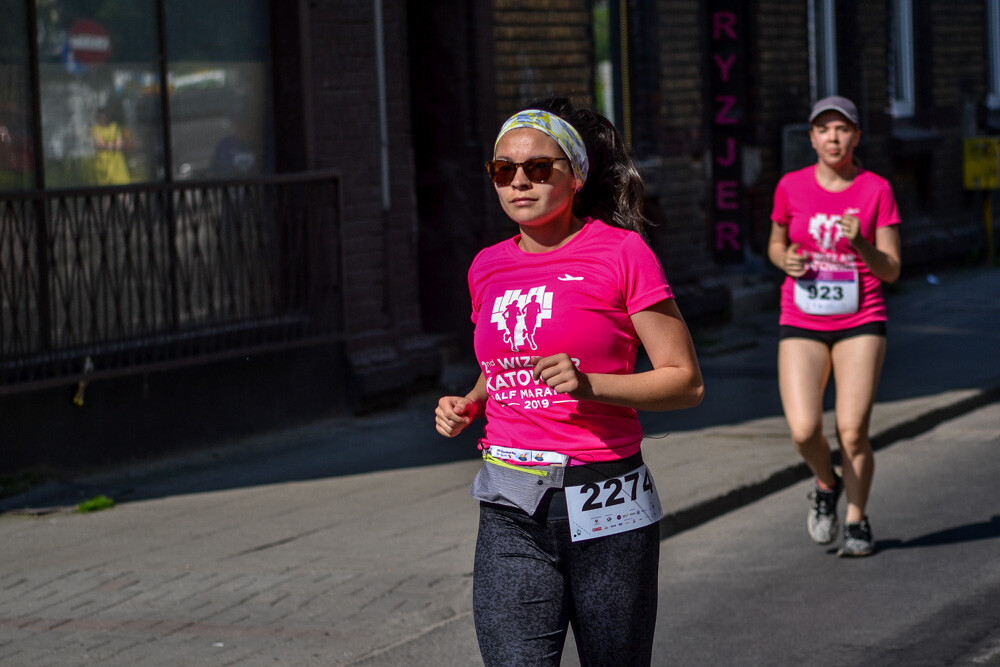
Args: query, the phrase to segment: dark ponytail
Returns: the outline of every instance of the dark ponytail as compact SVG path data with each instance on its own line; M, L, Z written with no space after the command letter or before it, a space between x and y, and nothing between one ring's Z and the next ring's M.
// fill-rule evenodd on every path
M526 107L541 109L559 116L570 123L581 135L586 146L590 166L587 181L575 197L573 212L579 217L589 216L618 227L636 232L647 242L646 226L650 224L643 211L645 192L642 180L620 132L607 118L589 109L577 109L563 96L534 101Z

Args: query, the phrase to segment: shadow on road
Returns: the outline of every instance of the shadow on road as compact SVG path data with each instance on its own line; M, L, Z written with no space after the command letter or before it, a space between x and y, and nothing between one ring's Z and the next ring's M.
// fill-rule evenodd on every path
M945 529L909 540L890 539L886 540L877 540L876 547L878 551L894 549L900 549L949 545L1000 538L1000 515L994 515L990 520L967 524Z

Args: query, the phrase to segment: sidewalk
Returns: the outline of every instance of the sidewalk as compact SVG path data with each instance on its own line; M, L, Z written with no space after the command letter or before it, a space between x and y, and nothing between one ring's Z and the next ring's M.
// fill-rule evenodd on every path
M0 643L0 665L144 664L351 665L421 664L459 665L480 664L471 619L471 572L478 511L467 490L479 463L474 431L450 441L434 434L432 411L437 395L421 394L395 412L355 419L335 419L247 440L195 456L90 476L0 503ZM643 416L647 437L643 449L667 514L661 526L665 537L803 479L807 472L789 443L776 387L776 313L764 311L719 330L697 333L707 393L704 404L695 410ZM1000 269L980 268L906 280L890 294L890 350L871 426L876 447L884 447L1000 397ZM72 504L101 492L120 502L113 510L90 514L72 513ZM407 653L430 642L439 641L434 656Z

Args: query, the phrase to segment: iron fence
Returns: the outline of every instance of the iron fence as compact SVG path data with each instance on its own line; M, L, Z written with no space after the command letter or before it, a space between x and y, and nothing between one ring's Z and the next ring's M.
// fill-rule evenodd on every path
M111 188L0 193L0 394L76 381L86 372L92 377L121 375L336 339L341 333L342 293L339 182L335 174L315 173L237 181L134 185Z

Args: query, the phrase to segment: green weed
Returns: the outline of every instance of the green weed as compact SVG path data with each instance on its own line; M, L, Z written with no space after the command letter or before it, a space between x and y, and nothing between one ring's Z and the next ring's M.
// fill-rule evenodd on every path
M76 511L82 513L95 512L111 508L115 504L113 500L104 495L98 495L98 496L82 502L77 505Z

